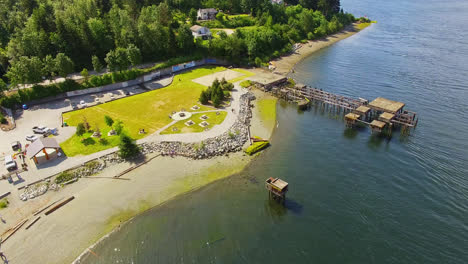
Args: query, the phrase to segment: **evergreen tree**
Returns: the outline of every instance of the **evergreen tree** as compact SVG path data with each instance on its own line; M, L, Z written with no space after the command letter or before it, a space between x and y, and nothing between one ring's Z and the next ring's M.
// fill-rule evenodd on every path
M85 68L81 71L80 75L81 74L85 81L87 81L89 76L89 73L87 69Z
M104 116L105 122L107 125L107 126L112 127L112 126L114 122L114 121L110 116L106 115Z
M79 123L76 128L76 130L75 134L80 137L86 132L86 131L85 127L83 123Z
M72 60L67 56L63 53L58 53L55 59L56 67L57 72L58 70L59 75L65 78L66 78L68 74L72 73L74 69L74 64Z
M128 60L132 66L135 66L141 63L142 58L141 56L140 49L133 44L130 44L127 48L127 52Z
M94 55L93 57L92 55L92 62L93 68L96 72L100 73L103 67L98 57Z
M119 156L122 158L127 159L135 157L140 152L139 148L136 144L133 139L124 133L123 132L120 136L119 151Z

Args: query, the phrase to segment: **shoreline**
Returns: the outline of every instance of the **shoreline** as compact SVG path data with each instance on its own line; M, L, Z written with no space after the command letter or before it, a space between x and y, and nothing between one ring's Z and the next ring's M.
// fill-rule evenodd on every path
M80 259L90 253L90 249L99 244L134 218L151 209L156 208L170 201L177 196L184 195L204 187L214 182L240 172L248 166L255 158L247 156L241 151L227 155L205 160L192 160L181 157L157 157L149 163L130 172L121 180L112 180L112 176L133 165L127 162L105 169L96 176L91 176L71 185L66 187L61 192L51 192L28 206L41 207L59 198L73 195L77 198L69 205L65 206L45 219L42 219L26 232L20 232L3 246L3 250L8 258L16 263L80 263ZM322 42L326 44L310 47L304 45L293 54L281 58L277 61L278 69L283 71L287 70L286 74L299 62L313 53L340 40L355 34L361 30L347 31L328 36L334 40L319 40L311 42ZM276 112L272 122L263 120L258 105L261 100L272 100L270 95L256 91L251 123L252 135L257 134L265 138L271 138L276 126ZM74 238L69 238L72 233Z
M270 62L276 67L273 72L279 74L287 76L294 68L296 64L297 64L314 53L324 48L328 47L341 40L345 39L354 35L358 33L369 26L373 23L360 23L356 22L352 24L347 26L339 32L323 38L316 40L311 40L302 45L302 46L292 53L281 57ZM360 24L365 26L359 27Z

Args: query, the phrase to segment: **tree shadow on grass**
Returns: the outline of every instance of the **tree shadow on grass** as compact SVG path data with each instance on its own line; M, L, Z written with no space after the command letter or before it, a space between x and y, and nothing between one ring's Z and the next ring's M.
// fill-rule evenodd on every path
M86 146L93 145L97 142L92 138L90 136L89 138L83 139L81 141L82 144Z

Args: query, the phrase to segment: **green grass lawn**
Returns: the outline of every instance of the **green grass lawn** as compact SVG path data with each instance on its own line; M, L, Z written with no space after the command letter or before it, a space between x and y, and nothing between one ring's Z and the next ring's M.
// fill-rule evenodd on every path
M100 128L103 138L107 139L107 143L103 144L92 138L87 139L86 144L81 143L82 138L89 138L90 132L81 137L74 135L60 145L67 156L85 155L113 147L118 145L119 140L118 136L107 137L107 133L110 129L105 123L104 116L108 115L115 120L119 120L123 121L124 131L134 139L139 139L154 132L163 127L172 121L168 116L174 111L179 111L183 108L188 112L193 105L197 105L201 108L196 112L208 110L213 110L213 108L206 106L202 106L198 101L201 91L207 87L191 81L202 76L225 70L227 68L221 67L203 67L180 74L175 76L172 84L167 87L153 91L140 94L111 102L88 108L67 113L63 115L64 121L71 126L75 126L86 118L92 129L95 129L96 125ZM139 134L139 129L144 129L148 134Z
M260 114L261 119L266 123L270 123L270 124L276 120L276 106L277 100L276 98L272 98L270 99L260 99L257 104L258 110Z
M214 126L222 123L227 115L227 111L219 111L220 115L216 115L216 112L201 113L192 115L192 117L186 120L179 121L165 130L159 134L171 134L186 133L190 133L203 132L206 128L210 129ZM191 119L195 124L186 127L185 123ZM198 125L204 121L210 124L204 128ZM205 114L208 118L206 121L199 118ZM176 127L178 131L173 131L174 127Z

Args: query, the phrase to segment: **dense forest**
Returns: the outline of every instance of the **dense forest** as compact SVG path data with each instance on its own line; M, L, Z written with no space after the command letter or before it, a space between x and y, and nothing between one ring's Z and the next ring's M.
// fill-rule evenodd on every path
M40 82L44 77L65 76L71 72L82 71L86 75L84 68L99 71L106 66L110 71L122 72L131 66L144 62L164 61L180 57L201 56L211 56L220 57L238 63L262 64L272 58L290 50L293 43L318 38L337 31L356 19L351 15L342 12L339 0L289 0L282 4L273 4L268 0L66 0L0 0L0 86L5 87L1 80L15 84ZM221 32L211 40L194 39L189 27L198 23L196 9L204 7L215 8L221 11L214 21L202 22L205 26L214 27L236 28L235 34L228 35ZM235 16L235 14L250 14L245 16Z

